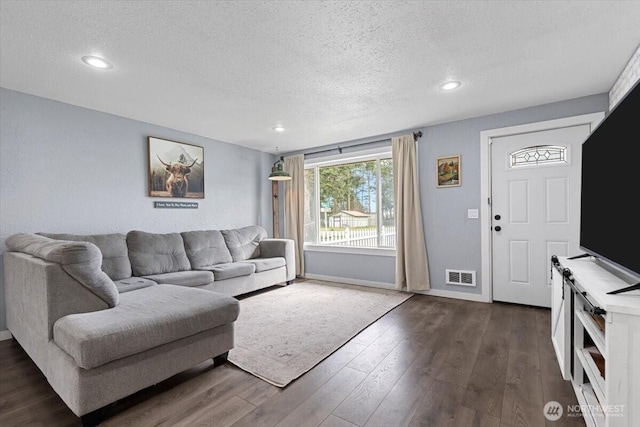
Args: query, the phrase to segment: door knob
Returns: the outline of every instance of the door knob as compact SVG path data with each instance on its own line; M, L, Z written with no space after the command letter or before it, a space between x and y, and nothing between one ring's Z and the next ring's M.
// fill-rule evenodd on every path
M501 218L502 217L498 214L494 216L495 220L500 220Z
M501 226L496 226L495 225L494 230L498 232L501 231Z

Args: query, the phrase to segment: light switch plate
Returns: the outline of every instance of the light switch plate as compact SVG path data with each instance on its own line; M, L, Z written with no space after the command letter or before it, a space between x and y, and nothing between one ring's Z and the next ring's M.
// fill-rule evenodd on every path
M468 209L468 218L471 219L478 219L479 215L479 213L478 209Z

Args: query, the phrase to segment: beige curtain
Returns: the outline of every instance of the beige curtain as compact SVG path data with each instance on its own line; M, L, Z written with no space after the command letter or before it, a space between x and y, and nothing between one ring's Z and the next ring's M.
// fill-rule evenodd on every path
M430 289L428 263L424 237L420 198L416 148L416 143L412 134L392 138L392 150L394 174L394 185L396 232L396 288L411 291L426 290Z
M296 276L304 276L304 255L303 251L304 239L304 155L300 154L284 157L284 170L290 174L292 179L284 182L285 197L284 210L284 237L295 241L295 250Z

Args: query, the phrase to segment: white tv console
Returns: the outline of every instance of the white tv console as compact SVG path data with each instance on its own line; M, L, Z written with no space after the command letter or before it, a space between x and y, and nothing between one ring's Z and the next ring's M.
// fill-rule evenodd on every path
M552 341L564 379L571 381L586 423L590 427L640 427L640 290L613 295L606 294L629 285L592 257L569 259L565 257L552 257Z

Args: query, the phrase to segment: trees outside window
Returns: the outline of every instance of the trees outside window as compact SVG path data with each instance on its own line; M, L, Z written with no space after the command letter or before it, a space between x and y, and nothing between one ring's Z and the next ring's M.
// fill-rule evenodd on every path
M373 247L395 247L395 228L393 186L393 164L390 154L375 156L369 159L356 161L352 159L326 165L308 165L305 171L305 243L312 244L340 246Z

